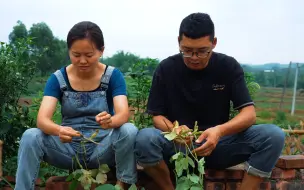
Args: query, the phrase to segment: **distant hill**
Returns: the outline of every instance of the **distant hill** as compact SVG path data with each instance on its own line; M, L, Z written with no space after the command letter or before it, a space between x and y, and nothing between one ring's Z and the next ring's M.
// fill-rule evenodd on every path
M280 69L288 68L289 64L272 63L271 63L267 63L259 65L247 64L241 64L243 68L249 69L250 68L254 71L261 70L265 70Z

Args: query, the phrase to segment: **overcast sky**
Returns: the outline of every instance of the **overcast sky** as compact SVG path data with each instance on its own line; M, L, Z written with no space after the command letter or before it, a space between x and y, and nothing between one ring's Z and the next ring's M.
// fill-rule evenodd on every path
M87 20L97 23L103 31L106 45L105 56L110 56L119 50L131 52L143 57L149 57L162 59L178 52L177 36L181 20L190 13L197 12L204 12L209 13L215 24L215 32L218 39L218 44L215 50L233 56L241 63L260 64L270 62L288 63L290 61L304 62L304 0L182 0L84 0L0 0L0 41L8 42L8 36L17 20L21 20L29 29L33 23L44 22L50 27L56 37L65 40L69 29L77 22Z

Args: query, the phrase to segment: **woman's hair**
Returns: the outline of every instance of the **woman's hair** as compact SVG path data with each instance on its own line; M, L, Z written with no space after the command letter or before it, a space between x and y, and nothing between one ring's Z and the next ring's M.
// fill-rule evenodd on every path
M88 38L89 39L93 42L98 50L102 50L102 49L104 46L104 41L103 34L99 26L96 24L92 22L88 21L83 21L74 25L70 30L67 37L67 43L68 49L70 49L73 43L77 40Z

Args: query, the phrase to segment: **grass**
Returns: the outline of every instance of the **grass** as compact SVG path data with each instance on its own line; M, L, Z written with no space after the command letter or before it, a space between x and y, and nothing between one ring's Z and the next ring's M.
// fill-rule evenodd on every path
M295 109L295 115L293 116L290 115L292 105L293 89L286 89L285 95L283 101L282 110L279 110L279 106L281 98L282 92L282 88L270 88L262 87L256 95L254 99L256 105L257 115L257 123L272 123L285 125L288 124L293 125L298 124L300 120L304 120L304 97L297 96L296 100Z

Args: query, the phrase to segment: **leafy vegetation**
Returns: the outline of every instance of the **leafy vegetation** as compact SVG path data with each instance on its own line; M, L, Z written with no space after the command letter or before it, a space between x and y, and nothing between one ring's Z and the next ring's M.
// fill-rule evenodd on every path
M165 138L171 141L176 141L181 142L182 146L185 146L185 150L177 149L175 145L175 150L176 154L173 155L169 161L174 162L175 167L176 185L176 190L200 190L204 189L203 179L204 171L204 162L205 164L204 158L200 158L194 153L192 151L195 147L192 140L188 146L187 139L191 139L196 140L200 136L202 132L198 130L198 126L195 122L194 130L190 129L181 131L180 133L176 133L179 127L180 127L178 121L175 121L173 130L169 132L163 132ZM194 172L197 165L198 175ZM191 173L190 167L193 169Z
M19 145L19 141L21 136L25 130L33 126L34 126L33 120L29 117L29 109L18 105L18 100L22 94L26 93L28 83L29 83L33 76L35 69L35 62L31 60L32 49L28 45L32 43L30 39L17 40L14 44L9 44L1 43L0 48L0 124L0 139L4 141L3 154L4 175L13 174L16 168L16 163L15 163Z
M134 112L134 116L131 118L131 122L135 124L139 129L148 127L153 125L151 116L145 113L146 109L146 106L150 90L152 77L149 70L150 65L154 65L156 61L152 59L146 59L146 60L138 62L131 66L125 76L130 78L130 82L128 84L129 103L132 110L130 111Z
M99 168L97 169L88 169L86 163L84 163L84 167L80 162L78 156L76 155L73 160L76 160L79 169L74 170L67 178L66 180L70 182L71 182L69 188L71 190L75 190L77 189L79 182L84 189L85 190L90 190L93 184L97 184L97 187L94 189L106 189L113 188L116 190L121 190L120 186L116 185L114 186L110 184L106 184L107 180L107 174L110 170L111 169L107 166L109 165L99 163ZM94 141L95 136L97 135L99 130L96 130L95 132L91 134L91 136L87 138L87 137L82 136L83 140L80 142L84 150L84 152L86 152L84 144L89 141L98 144L98 143ZM131 190L137 189L134 183L132 186L128 189Z

